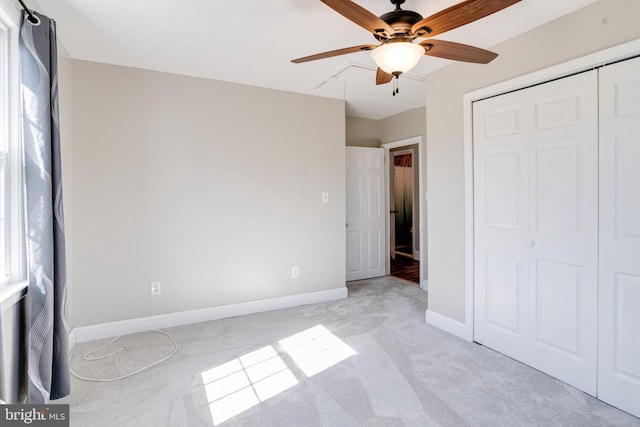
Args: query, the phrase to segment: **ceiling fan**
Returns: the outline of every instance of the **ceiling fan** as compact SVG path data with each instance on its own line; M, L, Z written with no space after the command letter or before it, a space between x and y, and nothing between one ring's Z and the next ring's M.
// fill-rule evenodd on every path
M388 83L414 67L423 55L433 56L452 60L485 64L498 57L497 53L460 43L431 39L431 37L475 21L506 8L521 0L466 0L428 17L424 18L417 12L400 9L405 0L390 0L396 9L378 17L350 0L320 0L325 4L337 12L370 32L380 43L379 45L367 44L329 51L292 60L293 63L302 63L362 51L372 51L371 55L378 66L376 77L376 85ZM416 38L428 39L414 44ZM393 92L394 96L398 91L396 85Z

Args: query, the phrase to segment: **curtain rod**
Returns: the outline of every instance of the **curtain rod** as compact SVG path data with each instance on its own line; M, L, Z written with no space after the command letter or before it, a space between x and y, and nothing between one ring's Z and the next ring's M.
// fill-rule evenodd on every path
M37 23L39 21L38 19L33 13L25 4L23 1L24 0L18 0L22 7L24 9L28 16L29 21L33 23Z

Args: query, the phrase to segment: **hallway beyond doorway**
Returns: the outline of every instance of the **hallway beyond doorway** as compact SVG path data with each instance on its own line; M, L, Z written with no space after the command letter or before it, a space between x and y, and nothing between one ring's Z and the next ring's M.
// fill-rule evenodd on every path
M395 259L391 259L390 275L397 278L403 279L419 286L420 282L420 264L418 260L396 253Z

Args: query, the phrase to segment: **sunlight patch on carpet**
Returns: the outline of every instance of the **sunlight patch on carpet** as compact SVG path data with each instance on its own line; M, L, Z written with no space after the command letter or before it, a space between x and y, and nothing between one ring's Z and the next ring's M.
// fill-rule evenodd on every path
M298 381L272 346L267 346L212 369L205 371L201 374L214 425L219 424L280 393L296 385Z
M267 400L297 385L299 381L273 346L269 345L201 373L206 395L214 425L218 425ZM280 345L307 377L315 375L358 353L321 325L319 325L279 341Z
M322 325L319 325L312 328L282 340L279 343L304 373L307 377L311 377L344 360L356 354L356 352Z

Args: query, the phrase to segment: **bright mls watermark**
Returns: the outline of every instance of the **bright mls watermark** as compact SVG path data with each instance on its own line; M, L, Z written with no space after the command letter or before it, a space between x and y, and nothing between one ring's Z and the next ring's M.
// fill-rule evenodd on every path
M0 426L29 426L52 427L69 427L69 404L57 404L55 405L0 405Z

